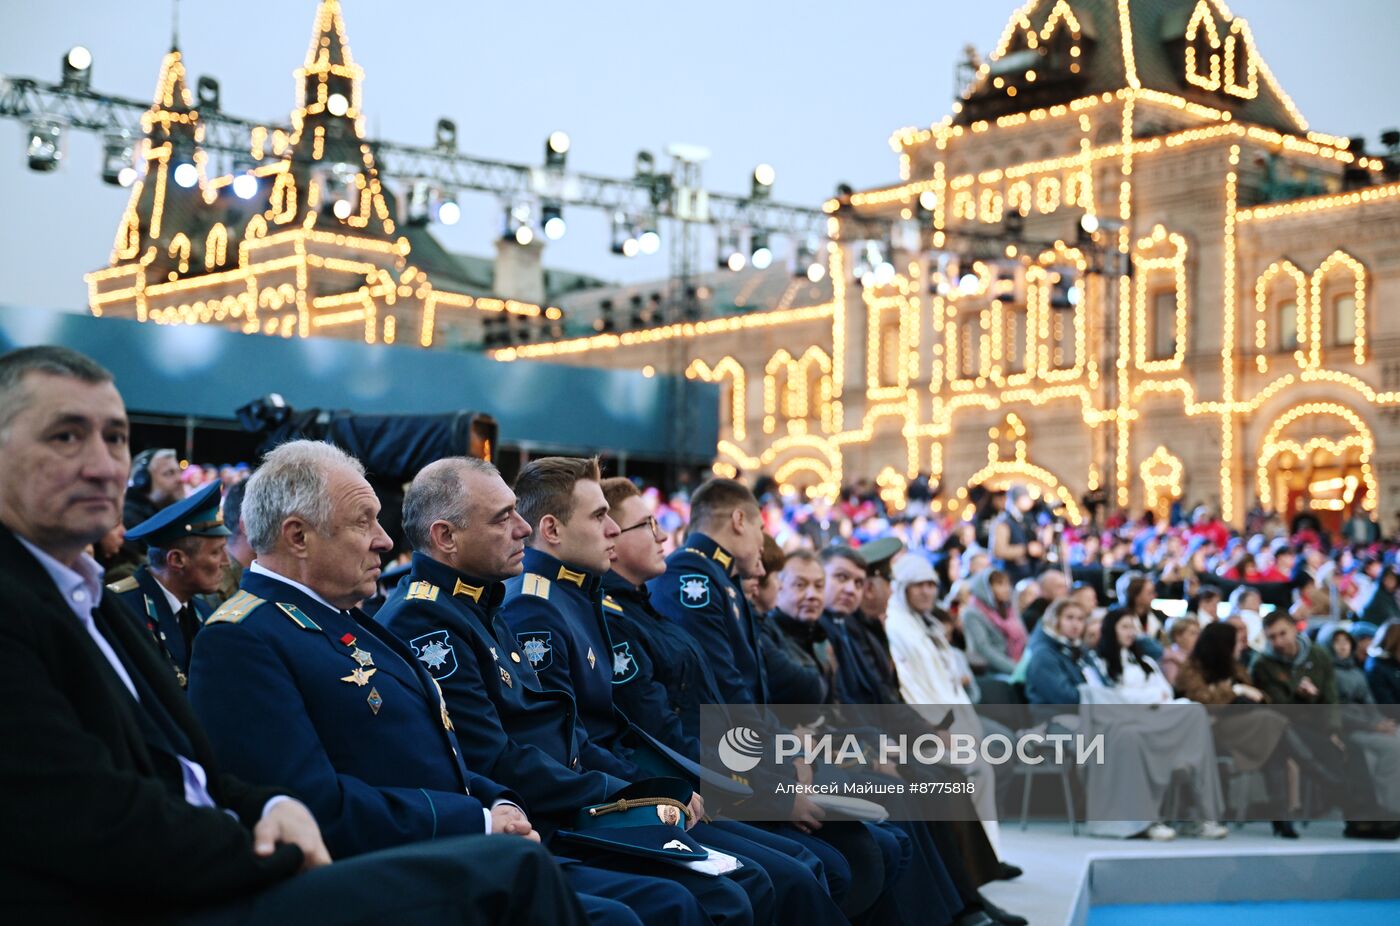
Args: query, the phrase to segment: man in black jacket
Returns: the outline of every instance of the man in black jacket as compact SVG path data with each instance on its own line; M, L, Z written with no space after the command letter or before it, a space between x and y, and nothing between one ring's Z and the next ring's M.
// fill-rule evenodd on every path
M219 772L203 733L149 635L126 608L103 591L101 571L86 549L119 522L129 463L128 421L109 372L79 353L39 346L0 356L0 592L7 606L0 622L0 780L0 887L7 922L298 922L313 914L318 922L451 922L582 921L576 902L545 855L522 840L492 839L420 846L332 865L315 822L302 804L272 789L254 788Z

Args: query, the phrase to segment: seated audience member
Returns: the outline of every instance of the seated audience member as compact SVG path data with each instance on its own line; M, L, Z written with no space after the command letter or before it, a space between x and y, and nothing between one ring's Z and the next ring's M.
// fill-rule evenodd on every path
M969 658L975 670L992 674L1011 675L1026 646L1028 635L1012 603L1012 586L1006 574L995 569L988 569L976 574L971 581L971 596L962 614Z
M1130 613L1138 620L1142 651L1154 659L1160 658L1162 651L1160 636L1165 623L1165 616L1151 606L1156 596L1155 584L1150 576L1132 569L1119 577L1116 583L1117 605L1110 608L1108 620L1116 624L1113 617L1120 612Z
M1096 649L1106 671L1110 684L1124 700L1130 703L1157 704L1172 700L1174 696L1170 682L1166 679L1157 662L1145 652L1138 617L1128 611L1120 611L1105 620L1105 627Z
M816 554L806 550L795 550L787 555L779 575L779 589L775 608L761 621L762 643L761 649L768 674L770 700L774 703L819 705L835 703L837 665L832 647L820 619L825 599L825 572Z
M1070 584L1065 572L1060 567L1050 567L1041 572L1038 579L1041 594L1020 611L1028 634L1032 631L1050 604L1069 594Z
M1250 671L1254 683L1273 704L1332 705L1339 703L1332 654L1299 634L1291 618L1282 612L1273 612L1265 620L1266 644ZM1341 789L1332 781L1321 782L1329 786L1324 798L1340 803L1349 818L1343 834L1350 837L1393 839L1400 835L1400 824L1375 822L1376 805L1374 780L1361 757L1349 757L1342 735L1342 713L1328 710L1318 724L1294 724L1320 763L1332 769L1345 769L1347 781Z
M885 627L898 672L901 694L906 702L913 705L951 705L972 703L966 690L972 678L963 676L942 622L932 615L937 593L936 574L928 562L917 556L905 556L894 565L894 579Z
M1357 662L1364 668L1373 642L1377 635L1377 626L1367 621L1356 620L1351 623L1350 632L1355 642L1354 651Z
M1227 711L1213 715L1216 740L1230 756L1238 772L1262 771L1274 819L1273 832L1282 838L1297 839L1298 835L1289 817L1298 816L1299 808L1291 798L1285 761L1291 758L1306 771L1322 778L1336 778L1333 773L1320 766L1301 740L1290 734L1288 720L1281 713L1259 709L1251 711ZM1267 703L1267 697L1255 686L1238 657L1246 645L1237 630L1227 623L1219 622L1204 627L1177 677L1176 690L1180 696L1205 705L1261 705Z
M1188 614L1168 620L1166 630L1168 645L1160 661L1160 667L1167 682L1174 685L1179 670L1189 656L1201 631L1201 626L1195 617Z
M1264 620L1261 614L1262 598L1258 590L1250 586L1240 585L1232 592L1229 598L1230 618L1237 618L1243 622L1249 647L1254 650L1260 650L1264 645Z
M1025 610L1036 600L1041 597L1042 591L1038 580L1032 577L1026 577L1015 584L1013 596L1017 613L1024 614Z
M1391 620L1382 625L1377 631L1367 652L1368 656L1365 666L1366 676L1376 702L1380 704L1400 704L1400 620Z
M1381 572L1375 584L1375 588L1369 600L1362 609L1359 617L1378 626L1390 620L1400 619L1400 574L1394 566L1386 566Z
M1099 596L1095 588L1087 582L1081 581L1075 581L1069 592L1069 597L1076 601L1085 615L1091 615L1096 611L1100 611Z
M1194 797L1208 821L1217 820L1222 803L1206 715L1190 715L1178 708L1170 715L1160 714L1161 723L1147 723L1147 714L1116 715L1133 721L1110 725L1105 734L1108 758L1102 768L1090 765L1086 784L1088 829L1091 834L1112 837L1140 836L1158 841L1176 838L1177 831L1162 821L1128 819L1132 811L1160 810L1173 774L1171 764L1153 760L1173 755L1192 776ZM1081 641L1084 623L1084 609L1068 598L1050 607L1031 639L1025 691L1031 704L1058 707L1080 704L1087 688L1108 689L1108 679ZM1205 838L1222 838L1227 832L1215 822L1201 823L1197 834ZM1077 714L1056 713L1052 721L1075 729L1081 723Z
M1400 813L1400 738L1397 734L1397 724L1378 709L1364 672L1354 658L1354 641L1350 633L1339 624L1329 623L1318 633L1318 645L1332 653L1339 703L1344 705L1343 726L1345 739L1364 754L1377 788L1377 803L1388 816Z
M4 842L0 881L6 923L365 924L583 923L578 903L544 850L523 838L475 837L444 840L333 863L308 808L279 787L256 788L222 771L182 690L142 623L103 587L101 568L84 550L119 523L130 460L128 416L110 373L81 353L44 345L0 356L0 576L7 608L0 626L0 735L5 743L0 759L0 835Z
M1202 585L1197 592L1188 602L1188 613L1195 615L1200 627L1220 620L1218 609L1223 599L1223 595L1218 587L1213 585Z
M980 687L970 664L966 651L966 641L961 617L936 606L932 615L942 626L943 633L951 647L949 655L957 667L959 677L969 679L966 688L969 696L973 703L980 703L981 699Z

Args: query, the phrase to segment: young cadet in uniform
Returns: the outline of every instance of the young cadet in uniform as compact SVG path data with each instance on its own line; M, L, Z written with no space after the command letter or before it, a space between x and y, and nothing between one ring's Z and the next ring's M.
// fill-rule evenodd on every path
M668 557L665 573L650 584L652 603L656 610L683 626L707 652L719 657L710 664L726 703L746 704L767 702L766 675L759 653L758 631L735 576L762 578L763 527L759 508L750 489L733 479L710 479L691 498L691 530L683 546Z
M665 572L664 537L635 485L625 478L611 478L602 483L613 519L621 526L611 571L605 575L603 607L614 645L614 697L619 707L652 735L691 760L702 761L698 724L700 704L722 703L707 655L683 628L654 611L645 583ZM795 795L791 821L773 826L781 838L793 839L820 857L832 896L848 916L857 916L874 906L888 879L877 840L865 823L822 821L822 812L804 795ZM773 786L754 781L754 788L768 790Z
M282 783L307 802L320 821L330 850L344 857L452 835L494 833L540 841L514 793L466 767L440 690L408 646L364 616L355 605L374 592L381 556L392 544L377 520L379 505L358 461L329 444L295 440L272 450L249 481L241 515L257 558L242 577L241 590L205 623L191 663L190 703L206 725L216 753L253 781ZM625 896L631 888L614 874L566 864L564 872L594 923L637 924L639 918L622 903L597 896L616 886Z
M260 926L313 922L320 924L574 924L584 921L576 901L547 855L528 840L484 837L452 839L332 863L307 807L275 788L253 787L222 771L165 660L132 614L103 587L101 567L84 551L118 524L129 463L127 416L110 373L80 353L44 345L0 355L0 590L6 605L0 628L0 779L0 887L6 923L256 924Z
M467 764L521 794L544 833L571 826L583 808L608 802L631 782L590 768L588 759L600 750L586 742L571 699L562 692L544 690L497 613L507 579L520 573L530 528L515 510L515 494L489 462L459 456L434 462L418 473L403 497L404 534L414 550L411 570L375 618L405 641L443 690ZM676 923L702 919L700 905L673 880L684 883L698 894L731 893L725 904L742 908L747 904L738 886L643 858L616 856L602 862L635 874L632 907L644 921ZM694 912L664 909L679 891ZM575 852L583 847L563 846L560 851Z
M128 541L145 541L149 564L138 569L134 575L107 586L141 619L167 657L182 687L186 686L191 648L196 634L214 609L200 597L216 591L228 562L225 548L230 532L223 523L220 507L220 483L213 482L189 497L168 506L126 532Z
M618 714L613 703L614 650L602 614L601 576L608 571L619 529L608 513L596 460L541 458L523 468L514 486L521 515L533 527L529 546L525 552L524 573L508 582L502 615L526 658L535 669L542 685L572 695L590 740L612 751L617 775L634 780L646 776L631 758L627 721ZM748 867L760 873L767 892L775 891L785 922L788 915L811 915L831 905L825 886L816 879L817 858L786 840L778 848L711 824L700 824L691 833L702 842L745 860ZM755 919L766 924L775 912L767 903L755 906ZM796 859L784 849L798 852Z

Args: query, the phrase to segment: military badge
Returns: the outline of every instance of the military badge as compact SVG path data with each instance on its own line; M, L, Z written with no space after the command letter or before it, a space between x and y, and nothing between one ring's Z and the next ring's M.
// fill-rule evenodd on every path
M526 659L532 668L539 672L552 665L553 652L551 644L551 633L544 631L530 631L516 634L517 640Z
M367 702L373 714L377 715L382 705L383 700L376 688L372 688L367 698Z
M507 687L513 687L513 679L511 673L504 666L500 666L499 669L501 680Z
M596 662L597 662L595 654L592 648L590 647L587 652L586 657L591 669L596 667Z
M710 588L708 576L700 574L689 574L680 576L679 589L680 604L688 608L696 609L706 607L710 601Z
M628 682L638 674L638 667L635 659L630 652L630 642L624 641L613 646L613 684L622 684Z
M454 674L458 667L456 655L447 630L440 630L419 636L409 641L415 655L435 679L444 680Z

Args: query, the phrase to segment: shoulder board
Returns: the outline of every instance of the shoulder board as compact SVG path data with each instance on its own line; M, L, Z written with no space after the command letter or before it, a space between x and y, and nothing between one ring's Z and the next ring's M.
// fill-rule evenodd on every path
M203 622L207 625L215 623L239 623L250 613L259 606L263 604L264 600L246 591L239 591L216 610Z
M533 573L527 573L523 575L521 590L523 594L536 596L548 600L550 593L551 581L543 576Z
M320 627L294 604L278 602L277 606L292 622L302 629L320 631Z
M410 584L406 597L407 600L416 600L435 601L439 594L440 589L435 585L429 582L420 580Z
M703 552L695 548L687 546L687 547L682 548L682 552L690 553L700 557L703 559L708 559Z
M115 594L124 594L140 588L137 579L133 576L127 576L127 577L106 585L106 589Z
M621 613L625 613L623 608L610 596L605 596L602 600L602 605L606 608Z

